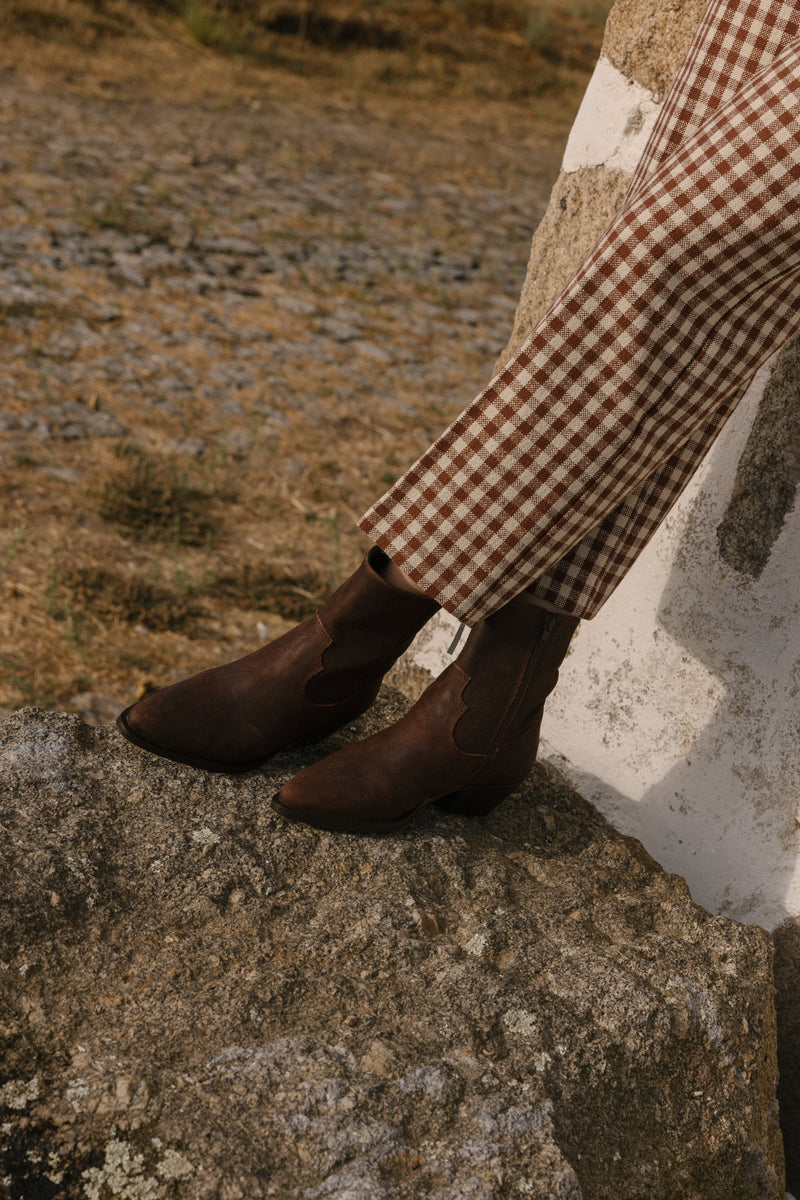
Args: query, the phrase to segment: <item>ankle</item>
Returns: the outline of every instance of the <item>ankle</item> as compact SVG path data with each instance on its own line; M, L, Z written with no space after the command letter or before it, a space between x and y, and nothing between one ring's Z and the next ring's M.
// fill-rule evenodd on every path
M389 584L401 590L420 596L426 595L421 589L417 587L409 577L398 567L388 557L380 572L381 577Z

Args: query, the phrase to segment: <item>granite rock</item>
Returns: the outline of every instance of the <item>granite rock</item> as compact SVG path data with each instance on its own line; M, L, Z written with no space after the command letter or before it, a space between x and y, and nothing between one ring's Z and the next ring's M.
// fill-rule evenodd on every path
M631 180L626 173L600 166L582 168L572 172L561 171L554 185L547 210L533 236L527 271L515 316L512 336L494 367L497 371L517 351L532 329L616 214Z
M707 5L707 0L616 0L606 26L603 50L622 73L647 87L660 100L666 95L688 50Z
M639 844L616 833L564 784L540 770L490 818L471 821L432 810L397 837L338 836L281 821L268 806L271 793L322 749L294 751L243 777L214 776L152 758L123 741L112 727L90 728L76 716L28 709L5 718L0 743L0 944L0 1175L4 1197L97 1200L294 1198L484 1200L491 1198L777 1200L784 1194L778 1125L770 937L760 929L712 916L693 903L682 880L664 873ZM406 701L386 690L373 710L322 750L396 718Z

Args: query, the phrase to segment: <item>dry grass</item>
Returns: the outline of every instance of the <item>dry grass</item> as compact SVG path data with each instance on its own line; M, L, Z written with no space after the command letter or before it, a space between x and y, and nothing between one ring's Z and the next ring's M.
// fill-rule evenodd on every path
M51 617L62 624L75 619L72 614L82 614L84 621L95 619L106 624L120 623L129 626L142 626L153 632L179 632L191 637L202 636L202 621L217 603L246 612L263 611L274 613L292 623L302 620L313 613L326 596L329 587L318 573L308 572L297 575L265 566L244 563L237 569L190 580L178 574L172 586L157 582L143 574L132 574L96 565L59 564L54 558L48 588L48 605Z
M312 378L302 357L285 358L283 396L314 394L324 419L308 424L287 402L283 424L239 424L248 437L230 443L231 425L200 389L175 411L125 407L101 371L94 383L91 354L132 354L115 332L144 321L151 330L168 310L177 327L168 349L202 380L216 367L234 364L243 347L219 334L232 312L214 294L178 300L155 276L148 288L130 289L90 268L69 267L57 277L86 298L78 304L22 298L0 307L0 351L16 354L25 343L23 393L6 395L2 407L18 417L34 406L64 400L109 409L129 431L123 446L102 438L68 441L2 434L0 488L0 705L68 705L74 693L99 689L126 700L138 690L237 655L304 616L356 565L365 544L352 522L443 428L469 396L465 388L484 382L494 354L464 336L449 366L434 333L414 333L414 362L436 364L388 397L381 367L357 360L375 391L347 400L337 388L336 372L353 361L349 344L332 348L338 360ZM48 177L38 168L47 136L47 106L43 106L41 144L21 135L13 159L28 207L18 204L12 172L0 177L16 222L45 230L53 210L83 230L129 233L156 244L173 236L162 215L178 212L198 229L233 233L204 194L205 183L228 170L226 156L245 163L260 161L255 128L284 124L268 167L291 180L333 176L343 167L365 182L366 204L408 199L410 208L397 219L397 237L421 244L435 239L451 253L471 253L473 227L455 227L446 197L454 191L544 195L599 41L589 8L555 0L546 10L520 0L403 0L397 3L315 4L315 22L296 25L306 3L258 4L268 18L246 47L226 43L226 33L254 20L244 6L171 7L123 0L13 0L0 6L0 70L7 73L8 114L13 115L18 82L81 120L87 113L101 131L139 130L152 158L193 156L192 192L154 201L148 158ZM319 270L305 278L301 261L289 282L265 275L258 295L242 296L235 319L250 331L269 376L269 346L306 339L310 322L283 305L288 295L317 309L312 324L350 304L374 318L372 338L410 350L401 312L492 304L491 284L447 285L426 276L381 275L374 288ZM46 347L77 319L93 330L102 349L85 351L87 385L48 380ZM365 213L315 215L300 208L286 234L292 238L369 237ZM260 374L257 384L235 393L247 414L284 403ZM572 30L551 58L532 42L531 14L539 11L545 31ZM414 209L416 179L442 188L445 198L422 217ZM207 449L196 461L164 452L165 443L200 437ZM140 361L166 352L163 341L141 334ZM372 32L354 39L354 26L331 24L348 12ZM358 138L337 141L339 127L358 128ZM371 171L395 179L370 190ZM404 25L404 41L392 44L391 29Z
M181 45L188 37L195 45L252 65L282 69L301 76L326 77L341 86L408 94L460 94L521 102L549 93L570 92L595 59L599 34L611 0L351 0L345 3L336 0L263 2L259 0L118 0L10 0L0 14L0 31L8 37L19 35L95 51L113 42L159 38Z
M202 591L210 599L225 602L245 611L264 609L278 614L287 621L296 622L304 619L313 613L330 591L330 586L319 572L313 571L295 574L261 565L243 563L237 570L223 573L209 580Z
M128 625L140 625L158 632L170 630L184 632L193 630L201 611L194 592L166 587L141 576L127 575L98 566L80 566L71 563L62 570L54 568L51 589L51 612L55 620L67 621L72 610L108 622L121 622Z

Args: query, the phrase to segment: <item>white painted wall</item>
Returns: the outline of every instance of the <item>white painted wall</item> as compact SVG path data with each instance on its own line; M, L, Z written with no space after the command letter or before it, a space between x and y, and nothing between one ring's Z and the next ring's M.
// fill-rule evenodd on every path
M593 621L583 623L546 713L542 756L556 764L621 831L635 835L660 863L687 878L694 898L713 911L773 928L800 908L800 520L794 510L788 517L761 578L756 583L725 566L717 554L716 529L729 500L736 468L770 371L764 367L674 511L610 601ZM658 111L651 95L601 58L569 140L564 161L567 171L599 163L632 173ZM447 662L446 650L457 623L443 615L416 640L411 660L437 673Z
M694 898L711 910L772 928L800 910L800 589L800 520L791 512L761 578L755 582L720 562L715 535L730 496L736 467L769 372L764 369L676 507L600 614L582 625L556 691L546 708L543 751L622 832L634 834L663 866L686 877Z
M601 55L586 91L568 139L562 164L563 171L573 172L581 168L603 165L612 170L620 170L632 175L637 165L656 120L659 106L650 91L615 68L606 55Z

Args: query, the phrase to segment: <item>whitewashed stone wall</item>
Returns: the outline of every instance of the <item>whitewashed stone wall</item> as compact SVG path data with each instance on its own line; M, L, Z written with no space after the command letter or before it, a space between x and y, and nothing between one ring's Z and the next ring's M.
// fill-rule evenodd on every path
M546 716L543 751L618 828L639 837L657 861L688 879L694 898L714 911L774 928L800 911L800 519L792 507L800 473L800 351L795 345L762 371L668 521L597 619L583 623ZM616 210L670 83L701 17L704 3L620 0L612 12L602 55L573 128L548 212L534 237L530 265L507 355L517 346ZM443 667L455 623L443 616L412 648L411 663L435 674Z

